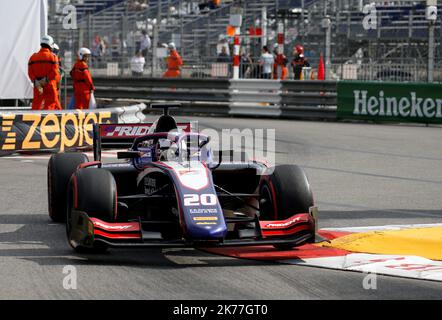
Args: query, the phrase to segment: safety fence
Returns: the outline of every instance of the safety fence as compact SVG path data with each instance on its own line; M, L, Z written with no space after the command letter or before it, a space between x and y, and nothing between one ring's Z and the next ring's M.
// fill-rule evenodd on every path
M426 59L357 59L353 57L331 59L329 68L330 72L330 80L386 81L395 82L426 82L428 78L428 68ZM99 61L93 60L90 66L92 75L112 77L120 76L131 77L161 77L167 69L165 59L160 60L157 65L153 65L150 56L148 56L142 72L132 72L140 67L137 61L117 59L103 60ZM195 59L185 61L181 71L181 78L189 78L232 79L233 65L230 57L222 59L215 57L200 57ZM260 57L254 57L240 58L240 79L263 79L262 68L259 62ZM442 82L442 62L439 58L435 60L433 71L435 82ZM310 58L311 72L307 77L316 79L319 62L319 58ZM287 64L288 80L294 80L294 72L290 62L290 56ZM69 69L70 65L65 67Z
M135 123L144 122L145 116L143 113L147 106L143 104L133 106L85 111L78 110L72 111L42 111L0 112L0 156L18 152L62 151L83 148L89 148L93 145L92 129L94 124L99 123Z

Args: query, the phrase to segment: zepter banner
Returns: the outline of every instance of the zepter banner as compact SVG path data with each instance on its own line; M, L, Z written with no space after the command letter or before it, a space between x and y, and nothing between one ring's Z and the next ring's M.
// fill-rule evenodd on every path
M94 124L118 123L118 112L113 110L93 111L84 111L77 110L72 112L52 113L31 113L9 114L0 114L0 155L23 151L34 151L57 150L61 151L70 150L83 147L90 147L93 143L92 130Z

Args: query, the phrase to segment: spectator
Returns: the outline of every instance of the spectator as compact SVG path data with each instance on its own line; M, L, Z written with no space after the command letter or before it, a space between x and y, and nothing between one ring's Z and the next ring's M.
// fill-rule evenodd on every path
M219 37L217 45L217 55L218 55L222 52L222 48L225 47L226 51L226 52L230 57L230 50L228 40L226 36L224 35L219 35Z
M219 8L221 5L221 0L213 0L209 2L209 8L212 10Z
M198 6L200 14L201 13L208 12L209 10L209 2L205 1L201 2Z
M263 46L262 54L259 60L259 64L262 68L262 78L265 79L272 79L273 69L274 63L274 59L273 55L269 52L269 50L267 46Z
M119 55L120 57L121 43L119 35L114 36L112 37L111 50L111 54L112 58L114 61L118 61Z
M200 12L203 13L207 12L211 10L218 9L221 5L221 1L219 0L212 0L210 1L205 1L201 3L198 5L199 9Z
M141 11L147 8L148 6L149 5L147 0L129 0L127 3L128 12L129 11Z
M103 56L104 56L106 49L105 43L99 35L97 35L94 40L94 42L92 48L92 55L96 61L100 64Z
M227 49L224 45L221 49L221 51L218 55L217 60L217 62L224 63L229 63L231 62L231 58L227 52Z
M247 54L243 48L241 48L240 67L240 78L249 78L252 70L253 62L253 61L250 54Z
M159 47L159 51L158 49L159 55L159 60L158 62L161 70L167 70L168 60L168 44L166 43L162 43Z
M136 55L131 59L130 63L132 74L132 76L137 77L139 77L143 75L144 67L146 63L145 57L143 55L141 51L138 51Z
M151 47L151 40L146 30L143 30L142 33L140 40L140 49L144 57L147 57L148 52Z

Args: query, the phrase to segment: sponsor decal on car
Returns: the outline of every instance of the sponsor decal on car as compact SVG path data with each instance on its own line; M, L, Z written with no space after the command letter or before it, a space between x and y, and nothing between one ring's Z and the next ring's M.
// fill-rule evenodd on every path
M303 220L299 217L297 217L295 218L285 222L279 223L270 223L265 225L265 228L270 228L281 229L290 227L295 224L302 221Z
M217 225L217 222L197 222L196 225Z
M184 204L186 207L205 206L214 206L218 203L217 196L214 194L185 194L184 197Z
M101 136L107 138L133 138L145 135L147 135L149 130L152 125L150 124L138 124L136 125L110 125L102 126L101 129L102 131Z
M108 231L125 231L134 230L134 229L138 231L138 225L132 224L134 223L128 224L106 224L96 220L93 220L93 223L95 227L98 227L104 229Z
M147 135L149 131L153 125L153 123L145 123L141 124L108 124L100 126L100 134L102 138L135 138ZM192 127L191 123L178 123L177 125L179 129L185 132L191 132Z
M218 212L218 210L216 209L191 209L189 210L190 214L217 214Z
M194 217L193 220L196 221L218 221L218 217Z

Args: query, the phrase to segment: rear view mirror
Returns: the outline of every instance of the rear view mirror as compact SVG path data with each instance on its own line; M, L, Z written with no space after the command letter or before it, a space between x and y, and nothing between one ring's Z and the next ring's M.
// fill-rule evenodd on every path
M122 152L118 152L117 154L117 158L120 159L132 159L139 158L141 156L140 152L136 151L126 151Z
M211 141L211 137L207 137L207 139L205 140L200 142L199 147L201 149Z

